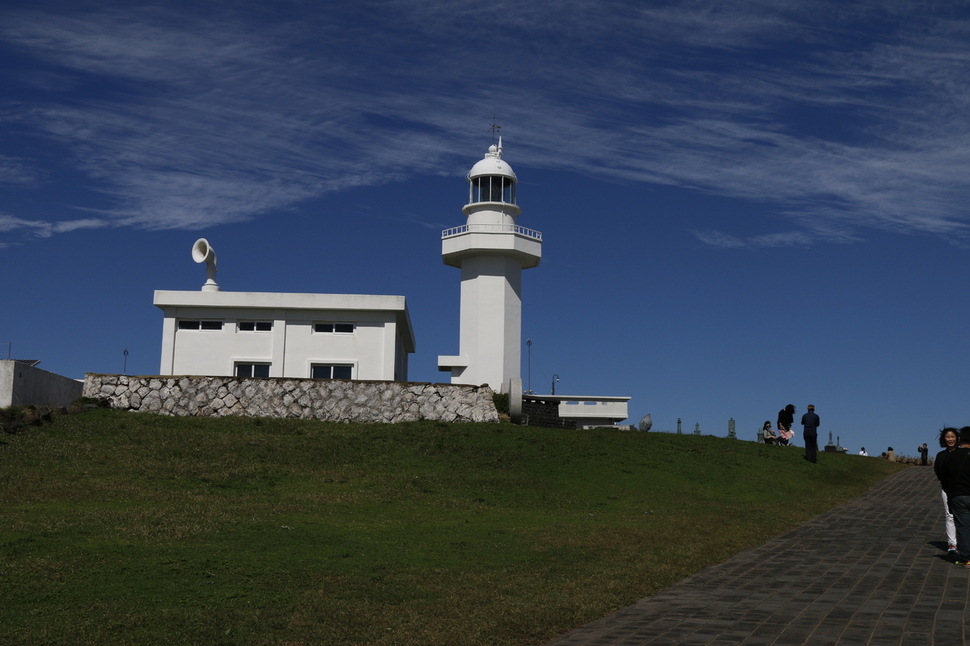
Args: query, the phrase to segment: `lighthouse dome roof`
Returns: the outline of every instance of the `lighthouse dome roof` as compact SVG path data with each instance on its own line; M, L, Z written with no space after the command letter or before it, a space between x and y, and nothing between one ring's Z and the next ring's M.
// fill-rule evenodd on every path
M501 158L502 152L501 139L498 145L494 145L490 146L486 156L472 167L468 174L468 179L470 180L476 177L487 176L502 176L511 178L513 181L517 180L516 176L510 165Z

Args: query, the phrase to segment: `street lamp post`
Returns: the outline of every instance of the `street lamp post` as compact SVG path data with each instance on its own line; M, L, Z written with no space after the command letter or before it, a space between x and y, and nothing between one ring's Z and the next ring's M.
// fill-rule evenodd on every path
M528 377L527 392L532 393L531 384L531 350L532 342L530 337L526 342L528 350L527 354L528 356L528 371L527 373Z

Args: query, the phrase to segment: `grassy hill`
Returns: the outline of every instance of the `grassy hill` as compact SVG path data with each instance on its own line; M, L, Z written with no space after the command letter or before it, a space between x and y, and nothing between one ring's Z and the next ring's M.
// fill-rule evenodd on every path
M0 437L0 638L3 644L412 645L535 644L631 603L848 500L901 467L879 459L821 453L817 466L803 461L802 450L720 438L609 431L569 431L486 424L347 425L293 420L176 418L93 409L83 414L56 416L50 425Z

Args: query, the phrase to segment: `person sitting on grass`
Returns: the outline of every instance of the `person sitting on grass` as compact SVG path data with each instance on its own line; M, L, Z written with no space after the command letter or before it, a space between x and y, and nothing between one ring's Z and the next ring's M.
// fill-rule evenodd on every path
M772 430L770 421L766 421L763 426L762 433L765 444L773 445L777 443L778 439L774 431Z

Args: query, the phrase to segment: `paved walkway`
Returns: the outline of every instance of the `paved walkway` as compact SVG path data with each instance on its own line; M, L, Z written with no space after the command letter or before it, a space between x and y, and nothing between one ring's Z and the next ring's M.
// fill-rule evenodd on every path
M646 644L787 645L968 645L969 570L958 568L943 558L945 547L942 505L938 484L931 468L917 467L894 474L857 498L757 548L741 553L724 563L709 568L627 608L552 640L545 646L637 646Z

